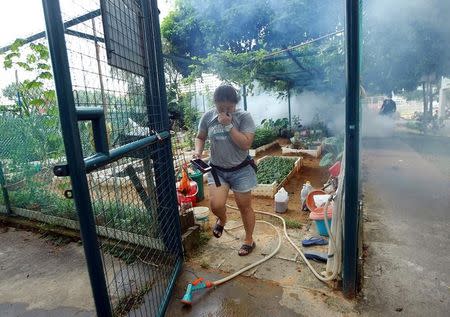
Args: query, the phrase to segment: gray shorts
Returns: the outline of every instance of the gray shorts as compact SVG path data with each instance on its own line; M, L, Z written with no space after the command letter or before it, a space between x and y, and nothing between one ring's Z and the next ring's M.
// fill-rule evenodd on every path
M216 169L217 174L220 180L221 184L228 184L231 190L235 192L244 193L250 191L257 186L257 179L255 171L251 165L248 165L238 170L231 172L226 172ZM214 179L210 171L208 174L208 185L215 185Z

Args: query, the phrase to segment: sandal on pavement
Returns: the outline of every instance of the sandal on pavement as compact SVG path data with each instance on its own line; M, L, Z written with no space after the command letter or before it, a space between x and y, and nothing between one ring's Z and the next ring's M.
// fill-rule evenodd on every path
M238 252L239 256L245 256L251 253L256 246L255 242L253 242L252 245L244 244L243 244Z
M222 235L224 228L224 226L223 226L218 223L219 221L219 219L217 219L216 223L213 228L213 234L216 238L220 238Z

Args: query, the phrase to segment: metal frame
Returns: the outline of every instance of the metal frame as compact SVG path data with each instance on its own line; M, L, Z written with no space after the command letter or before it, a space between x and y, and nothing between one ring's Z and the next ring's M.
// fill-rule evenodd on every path
M54 78L60 112L60 119L69 170L82 172L85 168L79 131L77 124L77 116L73 94L67 53L64 35L64 28L59 1L49 0L43 0L43 6L52 65L54 74ZM113 316L108 295L103 265L98 243L93 212L86 173L75 172L70 175L76 207L79 217L81 235L96 309L98 316Z
M11 203L10 203L8 191L6 187L6 182L4 177L3 168L2 162L0 160L0 186L2 193L6 209L8 215L10 215L12 214Z
M92 203L86 174L126 157L139 156L140 150L153 148L151 156L157 184L172 184L167 186L156 186L156 195L159 202L157 218L161 236L168 251L174 259L173 275L163 294L162 302L158 303L158 313L161 317L165 313L176 278L182 266L182 255L181 232L178 216L177 199L175 185L175 173L172 159L172 152L169 128L162 53L159 28L158 9L154 0L138 0L141 6L145 49L145 70L144 81L148 120L148 127L153 134L109 151L106 129L104 109L97 107L76 107L74 97L64 33L95 41L102 41L98 37L78 32L68 32L62 20L59 1L43 0L48 39L52 63L67 161L67 165L59 165L54 168L55 176L71 176L72 190L79 217L81 234L96 308L98 316L113 316L106 282L105 273L96 232ZM95 152L93 156L84 159L78 126L78 121L92 121ZM143 158L145 164L151 169L149 158ZM138 179L134 179L137 186L142 185ZM162 131L158 133L153 130Z
M64 44L64 33L90 40L102 42L104 39L69 29L71 27L100 15L100 10L96 10L66 22L62 22L58 1L43 0L47 29L57 90L59 106L62 114L61 120L66 150L70 159L66 167L59 166L55 171L61 175L69 175L70 170L84 171L89 172L127 155L131 150L155 143L159 140L156 136L151 136L108 152L100 133L96 133L99 138L95 141L98 154L85 160L79 155L81 146L75 121L80 120L98 120L88 114L76 113L68 70L67 54L64 47L54 44L57 40ZM350 297L356 294L358 252L357 248L359 213L358 207L359 159L359 78L360 49L359 45L360 9L361 5L359 0L346 0L346 7L347 82L346 89L346 144L345 217L343 263L343 288L345 296ZM95 250L96 240L93 218L89 211L90 205L89 193L85 188L87 184L85 174L77 173L72 179L75 197L78 202L77 207L84 210L81 224L83 240L89 242L83 244L90 268L93 263L100 270L89 270L91 281L94 286L94 297L97 307L103 307L104 316L108 315L109 303L102 298L105 293L100 254ZM159 53L151 58L157 61L157 66L153 65L149 66L149 85L153 88L147 92L151 99L146 101L148 105L154 104L154 100L163 100L160 109L162 113L166 114L164 82L164 76L161 65L163 55ZM146 34L159 37L159 26L152 17L157 16L156 1L140 0L144 8ZM307 42L266 56L265 60L272 61L283 59L291 59L296 60L298 56L291 52L294 48L311 43ZM159 134L165 143L165 151L170 152L169 134L164 132ZM23 40L27 43L46 37L44 31ZM147 48L148 57L153 54L152 49L159 51L160 47ZM11 46L4 46L0 52L7 52ZM173 56L165 56L170 58L187 60L185 58ZM151 91L157 91L159 95L152 95ZM98 130L104 125L99 121ZM276 56L284 52L288 53L284 56ZM169 119L165 115L164 126ZM6 189L2 185L3 196Z
M345 178L344 182L345 190L344 234L343 257L343 292L346 297L352 298L356 295L358 262L358 229L360 216L359 211L359 172L360 112L360 38L360 0L346 0L346 47L347 51L346 62L346 102L345 171Z

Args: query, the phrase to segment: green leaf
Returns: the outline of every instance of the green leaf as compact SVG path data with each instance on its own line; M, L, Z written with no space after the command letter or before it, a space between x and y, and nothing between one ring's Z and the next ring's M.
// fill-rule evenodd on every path
M51 69L50 65L43 63L38 63L37 66L38 69L45 70L49 70Z
M39 54L39 58L43 60L48 60L49 56L49 53L47 47L43 44L40 43L36 44L33 43L29 45L31 49Z
M4 62L4 68L7 69L11 68L13 63L12 64L12 60L10 59L5 59Z
M45 85L41 82L37 81L33 80L34 81L24 81L25 87L27 89L38 89L43 87Z
M22 39L16 39L11 46L10 50L13 52L18 52L19 48L23 45L24 45L25 41Z
M18 52L14 52L7 54L5 57L5 59L11 59L15 57L20 57L20 53Z
M43 72L39 74L38 77L38 78L43 79L52 79L53 77L52 73L50 72Z
M36 56L32 54L29 54L27 57L27 61L30 65L31 64L36 62Z
M40 98L38 98L30 100L30 105L37 106L41 106L45 105L45 101L44 100Z
M27 71L31 71L34 69L27 64L28 63L22 62L17 62L17 65L22 68L26 70Z
M44 98L48 100L53 101L56 99L56 94L54 90L48 90L43 92Z
M332 153L326 153L322 158L319 164L322 167L327 167L334 163L335 161L334 154Z

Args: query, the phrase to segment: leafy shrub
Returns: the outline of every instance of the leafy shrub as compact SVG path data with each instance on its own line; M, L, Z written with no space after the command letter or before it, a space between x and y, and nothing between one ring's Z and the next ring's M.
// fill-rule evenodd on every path
M344 140L342 135L341 137L331 137L327 138L323 141L324 147L324 152L326 153L322 158L320 162L320 166L324 167L328 167L330 166L342 158L344 144Z
M277 133L273 128L261 126L256 129L254 139L252 145L252 149L254 149L266 144L270 143L277 139Z

